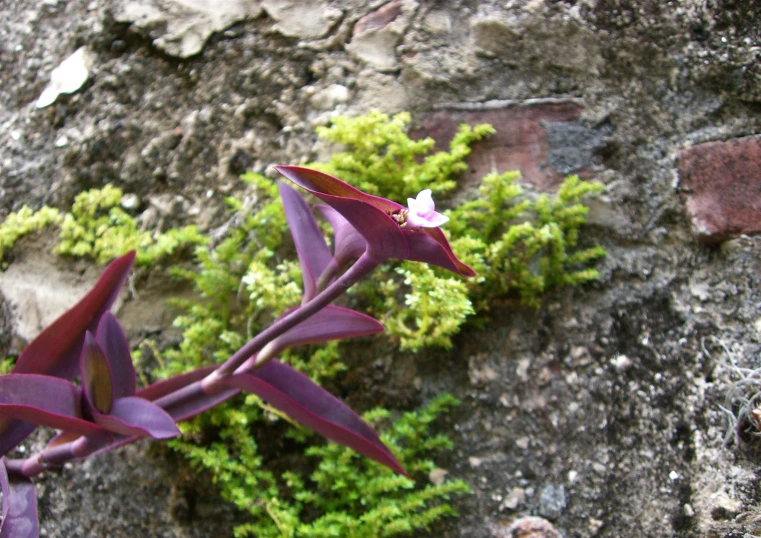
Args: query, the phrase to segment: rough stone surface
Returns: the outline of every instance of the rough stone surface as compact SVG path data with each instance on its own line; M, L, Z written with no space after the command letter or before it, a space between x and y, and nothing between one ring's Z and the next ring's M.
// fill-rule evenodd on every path
M409 13L416 7L416 3L406 0L393 0L379 9L364 16L355 24L351 40L347 48L358 58L365 62L371 67L381 71L391 71L399 68L399 61L396 50L397 46L401 43L404 33L409 23Z
M552 188L564 173L579 173L606 183L605 195L593 203L584 237L607 248L600 281L585 288L552 292L537 311L509 302L494 305L484 329L468 328L455 339L453 350L402 354L380 336L372 345L351 347L349 370L335 383L349 403L363 410L382 404L403 412L449 390L464 402L437 425L454 436L456 451L437 459L436 466L469 483L475 494L453 500L462 517L435 524L428 536L492 538L525 516L544 513L562 536L720 537L760 533L759 440L728 425L720 405L739 410L739 400L726 402L728 388L742 389L741 372L761 369L761 237L734 237L709 250L695 240L682 200L686 177L680 151L710 143L726 152L730 141L761 133L760 6L758 2L560 1L551 0L404 2L401 11L382 1L369 4L357 0L226 2L227 16L217 3L133 0L145 15L122 18L125 0L5 2L0 33L0 217L25 205L67 208L81 190L112 183L146 202L144 221L155 228L195 222L211 230L225 222L224 197L250 194L238 177L245 169L263 172L273 163L299 163L325 154L312 131L336 113L411 110L414 124L443 143L459 121L493 122L499 134L475 147L470 173L459 179L466 190L481 172L517 168L539 189ZM48 536L229 536L237 514L173 455L142 444L45 475L38 489L43 526ZM146 274L120 312L133 344L150 332L166 338L172 317L162 299L178 293L169 280ZM56 66L84 45L95 57L86 84L42 110L34 106ZM76 289L95 269L54 259L44 238L21 241L10 254L9 276L33 259L64 274L54 293ZM13 310L16 331L32 319ZM30 451L45 441L42 433L23 447Z
M703 143L681 151L679 155L679 187L685 202L685 206L695 232L700 239L708 243L714 243L743 234L753 234L761 232L761 137L753 136L734 139L725 142L719 141Z
M326 3L322 3L310 1L270 0L263 0L262 5L270 17L276 21L275 29L286 36L304 39L317 39L325 36L336 22L340 20L343 13L340 9L330 6Z
M261 11L260 3L254 0L226 0L222 2L203 0L123 0L117 4L114 17L117 22L130 24L150 37L156 47L170 55L185 58L198 54L202 49L208 38L214 33L224 30L233 24L249 17L256 17Z
M24 342L28 342L44 328L51 323L72 306L89 290L98 278L98 271L95 267L81 275L71 267L63 267L51 261L55 257L49 252L22 252L5 271L0 273L0 292L13 312L15 321L14 335Z

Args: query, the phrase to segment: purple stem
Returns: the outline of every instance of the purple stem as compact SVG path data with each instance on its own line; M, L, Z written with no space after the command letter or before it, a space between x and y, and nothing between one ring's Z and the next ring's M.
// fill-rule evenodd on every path
M6 459L5 463L8 473L20 475L31 478L38 475L51 466L58 466L75 459L85 458L112 440L112 435L104 435L95 437L80 437L74 441L47 448L26 459Z
M340 277L306 304L276 322L249 341L224 363L206 378L200 382L201 390L206 394L212 394L224 388L222 384L225 377L233 373L248 359L263 348L268 343L328 305L341 295L350 287L370 274L380 263L371 257L366 252ZM178 404L198 394L198 387L194 383L171 394L165 396L155 401L158 406L165 408Z

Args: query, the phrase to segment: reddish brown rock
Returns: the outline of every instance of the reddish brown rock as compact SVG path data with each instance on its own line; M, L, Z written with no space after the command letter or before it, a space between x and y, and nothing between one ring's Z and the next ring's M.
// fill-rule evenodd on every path
M744 234L761 234L761 136L750 136L731 140L703 143L681 151L679 155L679 190L694 231L699 239L709 244L715 244L724 240Z
M497 525L493 530L495 538L562 538L562 536L549 521L538 517L524 517L514 521L508 525Z
M355 25L353 31L353 35L356 36L372 30L378 30L385 27L396 19L401 14L403 5L403 0L393 0L393 1L370 13L361 18Z
M438 110L421 116L418 123L419 127L412 134L416 136L430 136L436 140L438 149L446 149L461 123L474 124L489 123L496 129L496 133L475 145L468 161L470 168L464 175L463 181L467 184L478 182L486 173L519 170L525 182L531 183L541 190L552 190L561 183L565 175L572 173L587 176L588 167L591 163L591 145L587 143L592 131L577 121L582 107L572 103L544 103L533 105L516 105L499 108L476 110Z

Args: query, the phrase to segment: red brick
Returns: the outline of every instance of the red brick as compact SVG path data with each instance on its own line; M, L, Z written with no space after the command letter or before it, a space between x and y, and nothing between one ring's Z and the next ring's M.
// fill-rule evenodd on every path
M750 136L726 141L717 141L700 144L681 151L679 155L679 190L687 214L691 220L693 230L699 239L708 244L714 244L739 235L761 233L761 136Z
M490 123L496 130L495 134L476 144L468 160L469 168L462 179L465 184L470 184L479 180L487 173L520 169L524 181L532 184L541 190L552 190L561 183L564 175L551 167L548 160L550 146L546 130L550 124L572 122L578 118L582 108L572 103L546 104L506 106L502 108L479 110L440 110L421 115L418 119L419 128L412 132L414 136L430 136L436 140L438 149L448 149L448 145L461 123L473 124ZM587 175L584 169L573 172Z
M383 28L395 20L401 14L403 5L403 0L393 0L393 1L370 13L361 18L355 25L353 31L353 35L356 36L372 30L378 30Z
M509 524L498 524L492 528L492 533L495 538L561 538L561 535L549 521L539 517L524 517L514 521Z

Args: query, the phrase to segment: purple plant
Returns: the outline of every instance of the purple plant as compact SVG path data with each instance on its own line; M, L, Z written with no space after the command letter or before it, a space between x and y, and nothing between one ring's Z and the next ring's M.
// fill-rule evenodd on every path
M116 318L109 311L134 265L134 251L112 261L88 295L54 322L24 349L11 373L0 377L0 488L2 495L0 538L38 537L39 533L35 493L31 479L47 468L108 451L143 437L166 439L180 434L176 423L190 418L243 391L257 395L325 437L348 447L408 477L396 458L375 433L352 409L301 373L274 358L284 350L293 346L379 333L384 329L377 320L331 303L355 283L369 275L380 263L390 258L415 260L440 266L464 276L474 276L473 270L456 258L439 226L448 220L436 211L429 191L423 191L405 207L385 199L368 195L329 175L302 167L278 166L279 173L328 204L318 207L335 231L335 249L331 252L307 202L293 189L280 182L279 189L303 274L304 292L301 305L286 312L221 365L210 365L136 390L135 372L126 338ZM6 456L40 424L60 431L41 452L18 460ZM71 382L79 376L80 386Z

